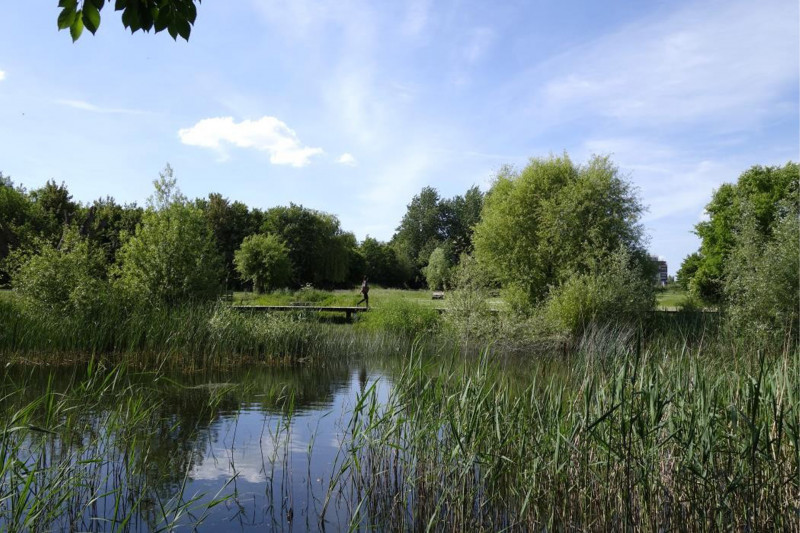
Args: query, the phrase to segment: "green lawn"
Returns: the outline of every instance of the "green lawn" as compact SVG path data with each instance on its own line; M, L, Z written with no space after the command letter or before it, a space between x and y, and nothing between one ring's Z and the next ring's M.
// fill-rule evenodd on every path
M281 290L259 295L249 292L234 292L233 303L237 305L290 305L294 303L309 303L324 306L355 306L361 299L361 295L356 288L352 290L343 290L325 291L313 289L302 289L297 291ZM376 287L372 287L369 294L370 298L370 306L379 306L391 301L404 300L409 300L422 305L433 307L445 306L443 301L431 299L432 292L428 290L418 290L388 289Z
M362 298L357 288L350 290L343 290L325 291L313 289L307 289L295 291L283 290L257 295L251 292L234 292L233 303L237 305L290 305L296 303L305 303L323 306L354 306ZM413 290L373 287L370 291L370 305L378 307L389 302L401 300L412 301L421 305L433 307L446 307L447 300L432 300L432 290ZM677 310L685 303L689 296L687 292L675 287L657 293L657 305L658 309ZM489 300L490 306L499 309L503 304L502 298L496 297Z
M688 300L689 296L688 292L674 285L666 289L657 293L657 308L667 310L677 310Z

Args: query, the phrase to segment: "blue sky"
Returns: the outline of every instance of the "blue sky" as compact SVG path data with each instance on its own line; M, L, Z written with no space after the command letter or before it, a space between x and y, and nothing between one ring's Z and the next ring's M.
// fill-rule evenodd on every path
M652 252L667 258L671 274L699 242L691 233L714 189L754 164L773 165L799 159L800 14L797 0L672 2L646 1L467 1L251 0L202 2L190 42L175 42L166 34L128 34L109 4L97 35L86 33L76 44L56 29L57 1L15 2L0 20L0 171L31 189L50 179L66 182L75 199L86 202L109 194L119 201L144 203L160 170L169 162L189 198L215 192L261 209L293 202L338 215L345 230L389 240L412 196L430 184L448 198L476 184L486 190L500 165L524 166L529 157L566 152L578 163L595 154L608 154L636 186L649 210L644 218Z

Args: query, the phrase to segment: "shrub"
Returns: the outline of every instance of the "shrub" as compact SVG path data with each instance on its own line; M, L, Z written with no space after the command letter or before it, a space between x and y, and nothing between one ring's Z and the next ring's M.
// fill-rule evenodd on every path
M176 188L171 169L167 167L160 180L155 182L156 193L135 232L122 246L118 254L118 262L116 288L129 296L151 303L176 303L188 300L208 300L218 295L222 287L222 258L216 247L214 237L201 210L189 204Z
M743 230L736 240L736 245L726 269L725 295L728 301L728 317L733 328L740 331L749 331L760 337L776 335L782 336L786 331L797 327L800 304L800 283L797 276L800 271L800 226L796 207L786 206L785 216L775 224L772 237L767 241L756 229L754 218L747 221Z
M544 315L548 321L558 329L576 333L580 332L590 324L631 323L643 319L648 311L653 310L655 303L655 294L652 278L638 266L627 251L621 248L594 274L578 274L570 278L558 287L552 290L544 308Z
M76 232L67 232L59 247L44 245L39 253L23 259L13 278L13 286L28 304L40 310L47 312L67 313L87 316L99 311L108 294L108 284L103 278L105 272L102 253L90 249L87 242L79 237Z
M435 309L404 300L391 300L359 317L358 327L374 330L381 330L396 334L414 336L438 330L440 319L439 312Z

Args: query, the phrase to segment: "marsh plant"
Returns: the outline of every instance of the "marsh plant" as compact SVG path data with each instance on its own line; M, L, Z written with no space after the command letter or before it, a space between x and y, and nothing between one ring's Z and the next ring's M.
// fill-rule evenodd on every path
M658 530L791 530L800 527L800 407L800 371L797 349L770 355L753 351L737 358L679 345L642 350L632 337L608 329L600 338L586 339L567 364L555 358L537 361L524 383L509 380L487 351L479 360L453 359L450 366L433 365L418 355L410 358L385 405L380 405L369 390L359 401L351 421L349 447L339 466L351 477L357 502L353 523L390 524L396 530Z

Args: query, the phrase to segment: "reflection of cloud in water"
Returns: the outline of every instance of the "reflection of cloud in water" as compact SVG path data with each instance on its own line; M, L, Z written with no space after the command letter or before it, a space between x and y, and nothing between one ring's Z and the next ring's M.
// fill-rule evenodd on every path
M282 475L286 469L301 474L305 483L305 473L311 468L312 479L327 479L331 474L330 470L341 447L347 445L347 427L359 394L375 385L374 392L379 403L383 405L392 386L384 376L377 376L359 384L359 372L354 372L348 386L335 391L333 401L323 409L296 411L290 421L285 415L266 412L258 404L250 403L242 405L238 414L217 419L211 426L206 434L207 444L201 460L196 463L189 476L196 482L224 481L235 475L241 480L256 484L263 484Z

